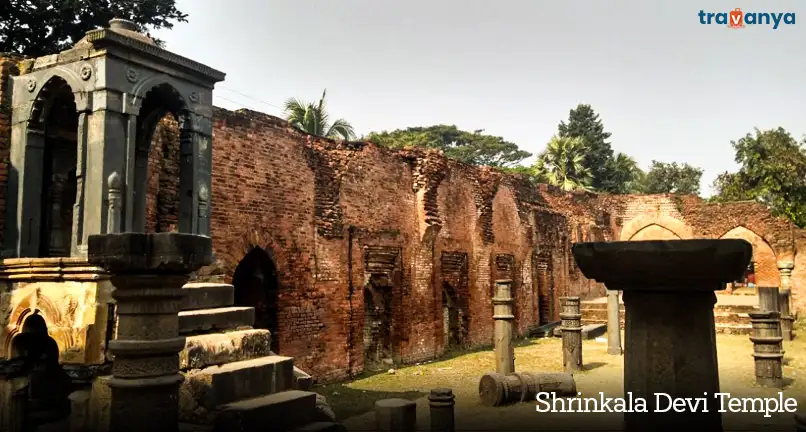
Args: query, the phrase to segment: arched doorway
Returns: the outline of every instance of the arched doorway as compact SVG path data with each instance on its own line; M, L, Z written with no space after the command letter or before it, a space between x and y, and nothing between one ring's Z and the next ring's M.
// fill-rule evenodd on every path
M77 165L78 115L72 89L62 77L54 76L43 87L38 98L37 103L41 110L38 116L33 116L31 127L42 131L44 135L44 151L43 156L41 202L40 208L39 257L70 257L73 239L73 217L77 194Z
M279 301L279 284L276 267L273 261L266 251L256 246L242 259L236 268L233 278L233 285L235 289L235 306L247 306L255 308L255 328L268 329L271 333L271 349L276 353L280 352L278 311Z
M393 351L392 336L392 289L388 279L383 275L372 275L369 282L363 291L364 309L364 370L380 370L392 364Z

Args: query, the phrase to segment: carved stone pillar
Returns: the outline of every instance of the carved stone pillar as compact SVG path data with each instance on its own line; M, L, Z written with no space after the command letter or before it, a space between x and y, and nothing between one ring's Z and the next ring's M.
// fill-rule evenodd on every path
M454 409L455 405L455 397L451 389L445 388L440 388L436 389L432 389L428 398L429 401L431 432L455 432L455 427Z
M9 156L9 171L6 189L6 219L4 243L4 255L12 257L39 257L41 225L41 195L43 191L42 171L43 173L45 137L43 132L29 125L27 117L11 126L11 146Z
M791 274L794 267L794 262L790 261L778 261L777 264L779 270L780 276L779 307L782 335L784 340L789 341L793 340L793 323L795 319L792 309L791 297L792 283Z
M574 245L573 252L582 273L587 277L606 284L608 289L622 290L625 308L624 392L646 399L648 413L624 413L626 431L664 430L685 430L695 425L703 430L722 431L722 420L714 394L719 391L715 328L713 307L716 301L715 291L725 289L726 284L742 276L752 256L752 246L746 240L725 240L636 241L604 243L582 243ZM665 393L674 398L700 398L706 395L707 412L656 412L656 393Z
M114 355L113 376L109 383L112 392L109 430L133 431L176 431L178 427L178 388L184 377L179 373L178 353L185 347L185 338L178 336L178 314L184 291L182 287L189 277L189 273L212 262L211 241L208 237L176 233L143 234L139 233L95 235L89 237L89 261L106 269L112 274L111 279L116 288L113 295L117 303L118 323L116 340L110 341L109 348Z
M117 233L121 232L122 214L122 181L121 177L117 172L113 172L108 179L108 201L109 203L107 221L107 233Z
M572 373L583 369L582 348L580 301L580 297L561 297L560 300L562 311L560 315L562 322L561 326L562 334L563 360L565 372Z
M621 341L620 318L619 292L614 290L607 290L607 320L608 342L608 346L607 353L613 355L622 355L623 353Z
M205 235L209 235L209 218L212 156L211 141L212 130L211 119L189 111L181 118L180 149L180 186L179 231Z
M500 374L506 375L515 371L514 355L514 348L512 344L514 317L512 306L514 300L511 295L511 280L497 280L495 296L492 300L494 307L494 347L496 362L496 371Z
M764 311L749 314L753 328L752 334L750 338L754 345L755 374L757 383L761 386L779 388L783 388L782 366L783 362L782 338L780 331L780 314L775 311Z
M771 319L777 319L781 322L780 306L780 296L778 287L758 287L759 308L760 312L775 312L775 317ZM779 324L776 328L778 333L777 336L780 336L783 341L783 338L781 328L783 327ZM781 345L781 350L783 354L782 343Z

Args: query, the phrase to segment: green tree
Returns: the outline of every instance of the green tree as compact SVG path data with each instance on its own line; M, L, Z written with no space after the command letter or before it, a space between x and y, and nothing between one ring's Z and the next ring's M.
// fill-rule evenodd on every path
M303 102L297 99L293 98L288 99L284 106L287 121L296 128L302 131L312 135L336 139L341 138L347 140L355 139L355 134L352 125L343 119L338 119L330 123L329 117L325 104L326 92L325 88L318 103L308 102Z
M679 164L675 162L670 163L666 163L653 160L651 166L642 180L641 192L651 194L664 193L687 194L699 194L700 182L703 170L692 166L686 163Z
M83 37L87 31L106 26L112 18L121 18L130 20L137 24L140 31L147 33L149 29L173 28L173 22L186 22L187 15L178 10L175 5L175 0L149 0L145 1L127 0L106 0L102 1L80 0L0 0L0 52L8 52L30 57L56 53L70 47Z
M515 168L517 164L531 155L530 153L519 149L517 145L500 137L484 134L484 130L478 130L471 132L459 130L455 125L436 125L427 127L412 127L390 131L374 132L367 135L366 140L388 148L401 149L407 147L422 147L442 150L446 157L475 165L483 165L501 168Z
M800 227L806 227L806 148L792 137L785 129L780 128L763 131L755 129L755 135L751 134L731 143L736 152L735 161L741 165L737 173L726 172L719 175L713 185L715 192L712 201L756 200L770 207L776 215L784 216Z
M534 174L538 181L557 186L566 191L584 191L591 190L591 174L589 169L583 164L588 150L582 138L574 138L554 136L547 145L546 149L539 155L533 167Z
M613 189L615 176L612 171L613 150L608 140L612 134L605 131L599 115L588 104L581 104L569 112L568 122L561 122L558 127L559 137L578 138L583 139L587 150L583 163L584 167L591 173L591 185L594 189L607 192L617 192Z
M638 166L636 161L631 157L623 153L617 153L612 158L607 161L607 165L608 177L603 180L602 189L611 193L619 194L638 193L642 191L641 186L641 182L645 174L642 171Z

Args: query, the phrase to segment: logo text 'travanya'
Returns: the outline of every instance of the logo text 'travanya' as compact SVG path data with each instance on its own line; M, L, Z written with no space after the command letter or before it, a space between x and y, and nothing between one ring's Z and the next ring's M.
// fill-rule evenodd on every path
M698 15L701 24L711 24L724 25L736 29L745 27L745 25L772 25L773 29L777 29L782 24L795 24L795 13L755 13L757 12L744 13L739 7L729 12L718 13L699 11Z

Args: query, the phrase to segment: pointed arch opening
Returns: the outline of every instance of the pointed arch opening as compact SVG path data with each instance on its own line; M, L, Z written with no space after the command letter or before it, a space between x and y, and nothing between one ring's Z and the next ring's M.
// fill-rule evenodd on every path
M743 279L734 283L734 293L757 293L756 287L761 286L775 287L780 286L780 277L778 269L776 256L772 248L766 240L755 232L743 226L738 226L724 233L720 238L725 239L743 239L751 243L753 250L752 259L750 263Z
M77 196L78 116L73 90L64 78L54 75L45 84L39 92L29 126L33 130L39 130L44 140L41 177L40 214L38 256L47 257L70 257L73 243L74 211Z
M269 254L263 248L255 247L250 250L239 263L235 270L232 283L235 288L235 306L255 307L255 328L268 329L271 333L271 350L279 354L281 347L279 341L279 283L276 266Z

